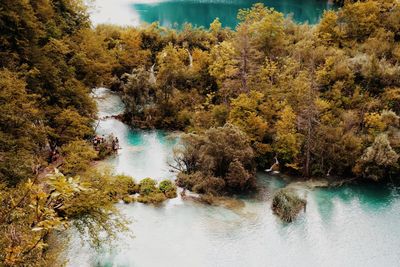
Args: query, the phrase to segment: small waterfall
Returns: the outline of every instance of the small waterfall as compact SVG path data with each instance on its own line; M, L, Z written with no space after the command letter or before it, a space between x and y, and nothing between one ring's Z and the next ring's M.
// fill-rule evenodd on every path
M189 62L189 67L192 68L193 66L193 59L191 54L189 50L187 49L186 49L188 53L190 64Z
M156 77L154 71L155 63L151 66L150 71L149 82L152 84L156 84Z

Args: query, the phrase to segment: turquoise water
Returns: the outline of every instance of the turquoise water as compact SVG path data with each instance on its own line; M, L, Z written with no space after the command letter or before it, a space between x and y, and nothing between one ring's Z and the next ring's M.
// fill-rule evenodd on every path
M138 203L117 205L120 209L132 222L128 225L131 235L124 233L113 243L111 248L96 252L81 244L77 236L73 237L69 254L69 266L129 266L149 267L153 266L182 267L207 267L211 266L220 267L299 266L386 266L400 266L400 188L388 186L360 185L329 189L301 190L308 200L307 210L295 222L288 224L283 223L272 214L270 209L272 192L285 185L282 180L259 172L258 179L261 189L257 196L241 198L244 203L244 208L231 209L200 204L178 198L167 201L159 206L146 205ZM98 133L114 133L119 137L123 148L116 157L109 159L108 163L115 167L117 172L122 172L140 179L148 176L158 179L166 178L174 179L175 174L170 172L167 164L177 137L160 131L133 131L123 124L113 119L100 122ZM118 96L102 89L96 92L106 97L99 100L100 114L115 114L124 109Z
M162 26L173 27L180 27L183 23L187 22L197 26L203 26L207 28L212 21L218 17L224 26L234 28L237 23L237 13L239 9L251 7L255 3L260 2L285 14L285 15L292 14L295 21L300 22L307 22L313 24L319 20L324 10L332 8L332 4L324 0L219 0L118 0L114 1L104 0L97 0L97 10L92 12L92 20L95 24L104 23L111 23L123 25L138 25L143 22L150 23L159 21Z

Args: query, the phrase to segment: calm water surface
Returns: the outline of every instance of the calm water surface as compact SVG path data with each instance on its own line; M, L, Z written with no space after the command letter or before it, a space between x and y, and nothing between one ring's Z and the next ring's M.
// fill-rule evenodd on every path
M174 27L178 27L186 22L192 23L194 25L208 27L213 20L218 17L225 26L233 28L237 25L237 13L239 9L251 7L255 3L260 2L281 12L287 15L292 14L294 19L299 22L303 22L316 23L320 18L324 10L332 8L331 4L324 0L219 0L112 0L97 0L95 4L95 8L92 12L91 17L94 24L105 23L112 23L122 25L138 25L144 22L148 23L159 21L162 26Z
M256 198L243 198L245 206L241 209L229 209L221 207L213 207L175 198L158 207L136 203L127 205L119 203L119 208L132 222L129 226L133 235L123 234L113 243L112 248L96 252L91 250L76 237L73 238L68 256L70 259L69 266L133 266L146 267L155 266L178 267L189 266L214 267L303 266L400 266L400 200L399 187L348 186L334 189L320 189L307 192L307 212L303 214L292 224L283 224L270 211L270 195L285 184L280 180L260 173L258 179L262 188L261 193ZM174 175L170 173L167 164L176 140L166 133L159 131L133 131L122 123L113 119L100 122L98 133L113 133L118 136L123 148L118 155L108 161L119 172L128 174L139 179L150 176L159 180L163 178L174 179ZM96 93L106 97L98 100L101 115L116 114L124 109L118 96L100 88Z

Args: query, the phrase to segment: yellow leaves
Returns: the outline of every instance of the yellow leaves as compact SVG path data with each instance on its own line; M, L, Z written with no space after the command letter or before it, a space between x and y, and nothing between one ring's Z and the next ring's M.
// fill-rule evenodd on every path
M65 109L55 117L54 122L55 129L50 132L53 136L55 138L61 143L72 142L70 141L81 139L92 134L93 130L90 125L91 121L89 118L81 115L74 109Z
M193 66L192 71L195 73L197 73L205 70L206 72L211 60L209 53L207 51L203 51L197 48L192 51L193 62Z
M300 147L301 143L300 140L300 136L297 132L296 125L296 115L290 105L286 105L282 111L279 114L280 117L275 126L276 133L273 144L274 150L277 153L278 157L285 161L287 163L294 163L292 162L300 152Z
M261 92L251 91L249 95L245 94L241 94L235 99L231 100L231 109L229 117L229 121L240 128L240 129L248 134L252 140L262 141L268 129L268 124L263 118L260 113L259 105L260 105L264 96Z
M299 172L300 170L301 172L302 167L298 165L300 164L296 162L297 163L286 163L285 166L290 169L292 169Z
M319 112L323 112L331 108L331 103L327 100L320 98L316 98L314 102Z
M22 253L23 249L21 246L10 246L5 249L5 254L4 264L6 264L8 266L14 266L20 262L20 254Z
M317 76L317 81L320 85L325 86L329 86L332 82L336 82L342 80L348 83L351 83L354 75L350 67L349 60L347 56L341 51L335 51L335 55L329 56L325 59L325 64L320 67L316 72Z
M221 22L220 22L219 18L216 18L210 25L209 29L214 35L218 33L221 30L222 26Z
M382 99L385 103L387 108L395 110L398 112L400 112L400 88L396 87L398 88L386 88L383 93L382 95Z
M329 11L324 11L323 17L317 27L317 31L318 37L326 43L330 43L337 40L337 29L336 22L338 17L336 12L331 10L327 10Z
M71 49L67 43L66 43L62 40L54 39L50 39L49 43L45 46L45 52L48 53L52 54L53 53L56 55L65 55L72 51L71 50Z
M374 112L372 113L367 113L364 118L364 122L369 129L370 133L372 134L376 134L385 130L386 126L382 119L381 114Z
M395 43L394 49L393 47L392 53L399 63L400 59L400 45L398 42L396 45Z
M268 58L266 58L265 63L262 69L261 70L261 80L269 84L273 84L276 81L279 74L279 70L278 63Z
M283 46L285 42L285 38L284 25L283 23L284 19L283 14L275 11L276 10L266 8L266 14L258 21L256 21L251 24L249 29L252 40L252 44L258 48L262 51L268 53L274 49L278 49Z
M238 70L237 63L235 59L235 51L234 47L232 43L227 41L225 41L213 47L211 51L212 64L209 67L209 71L212 76L216 78L221 87L223 81L228 78L232 78L233 76L237 75Z
M85 171L89 166L91 161L97 157L97 154L92 145L88 142L79 140L80 141L73 141L68 144L61 147L61 153L64 158L63 164L61 167L61 171L66 174L76 174L80 172Z

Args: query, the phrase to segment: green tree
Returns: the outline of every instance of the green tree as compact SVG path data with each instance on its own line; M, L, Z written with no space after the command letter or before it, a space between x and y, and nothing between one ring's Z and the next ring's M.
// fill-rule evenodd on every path
M5 69L0 71L0 181L14 185L30 176L36 170L36 165L40 163L41 148L45 145L46 139L42 117L40 112L35 103L35 96L27 93L25 81L19 78L17 74Z

